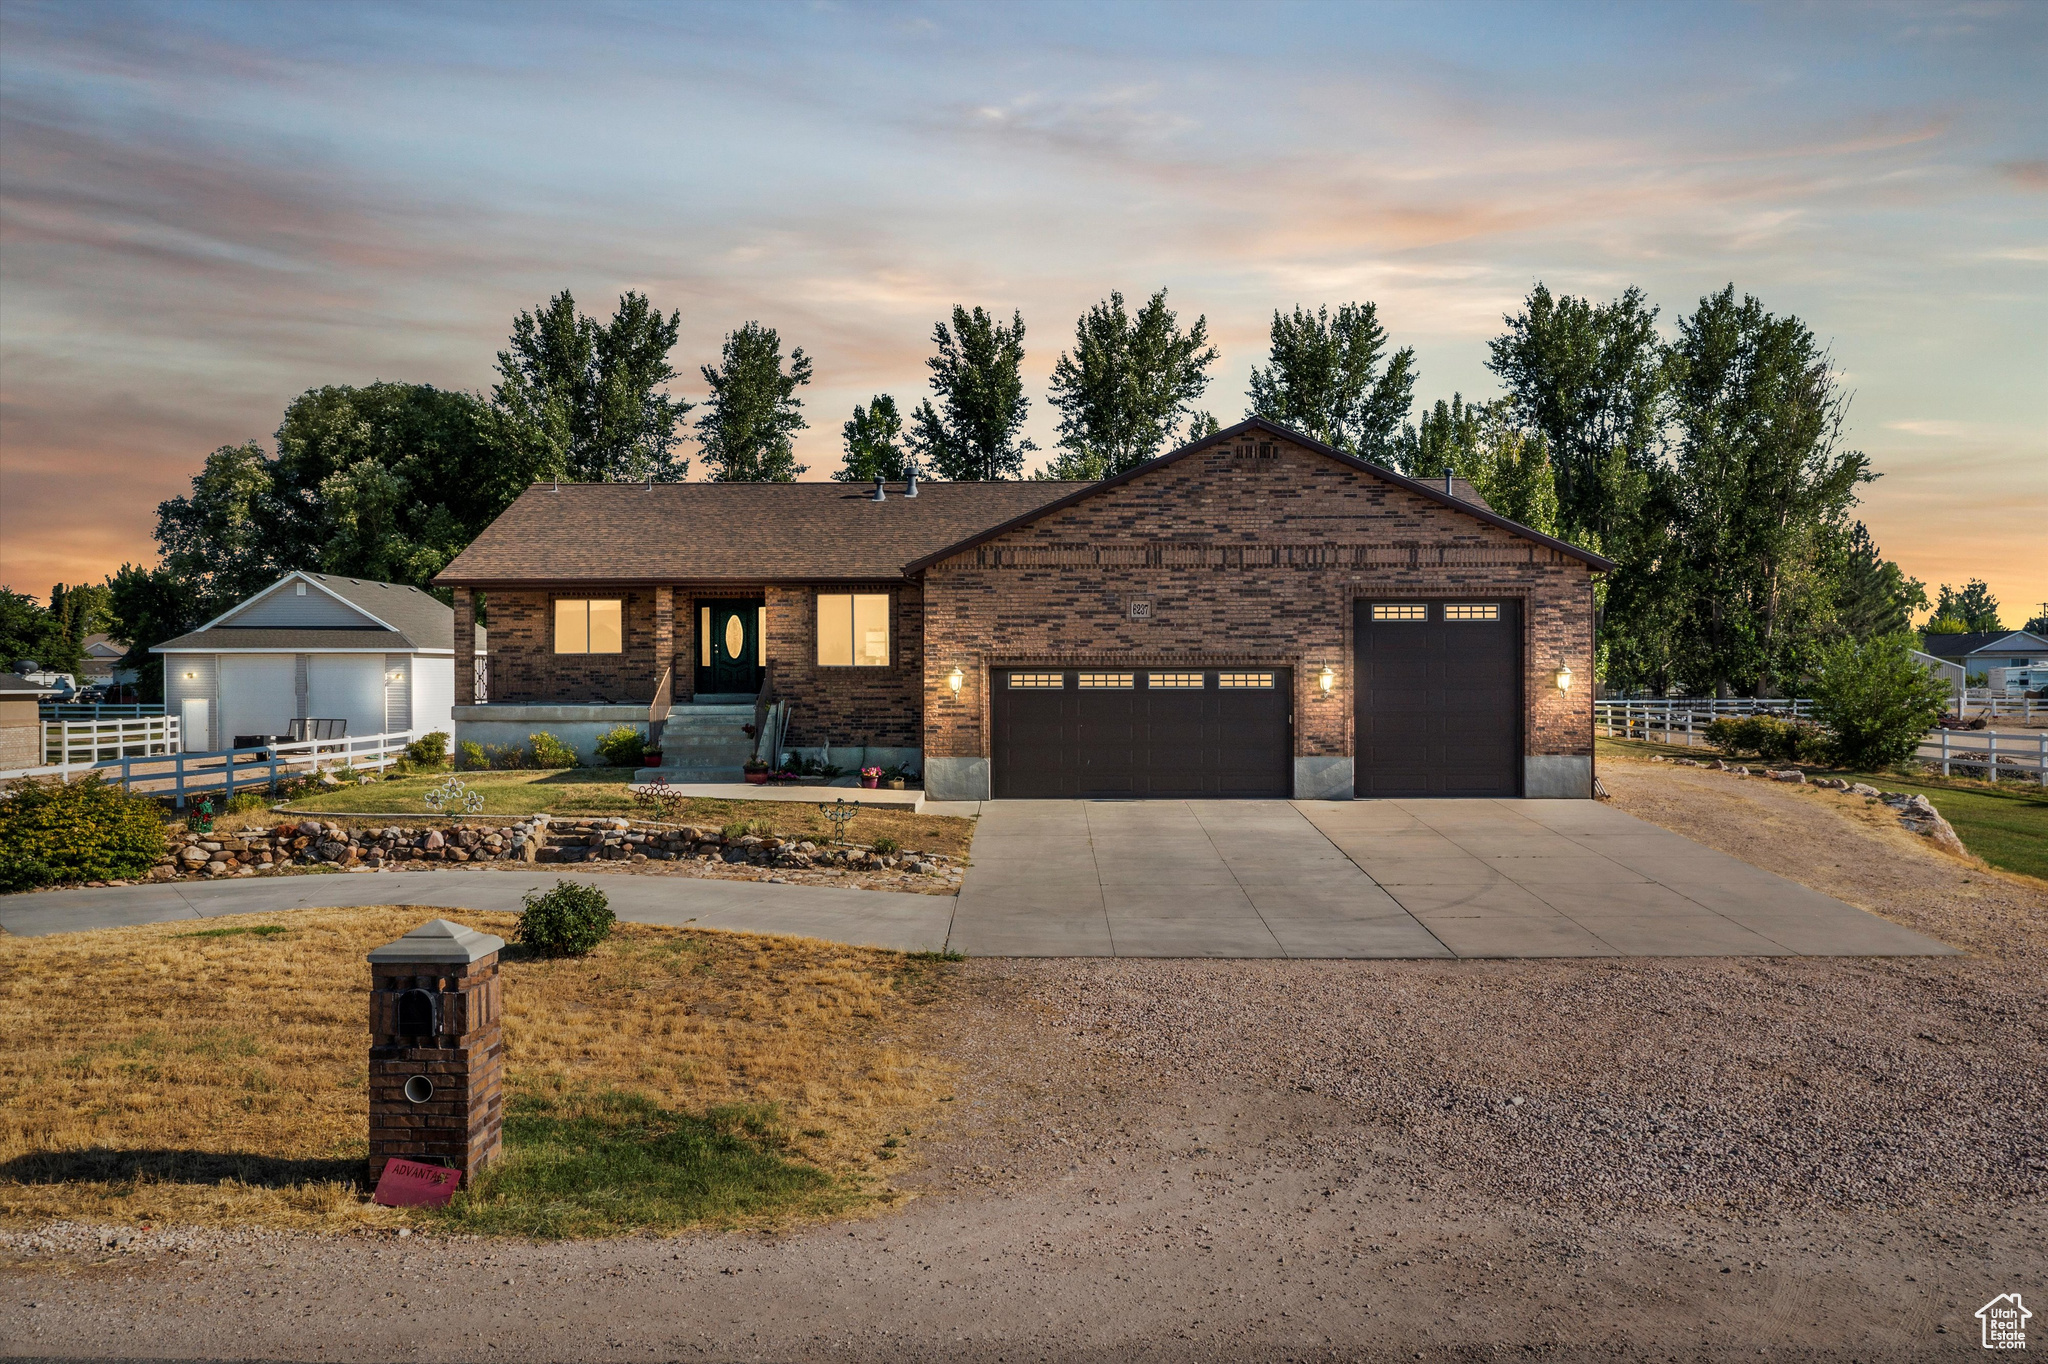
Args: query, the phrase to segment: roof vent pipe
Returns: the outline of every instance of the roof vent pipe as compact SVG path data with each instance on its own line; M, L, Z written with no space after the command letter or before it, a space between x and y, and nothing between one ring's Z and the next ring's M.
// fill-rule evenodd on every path
M918 496L918 471L915 463L909 463L906 468L905 490L903 495L907 498L914 498Z
M876 502L882 502L887 500L887 496L884 478L881 474L876 474L875 485L871 499Z
M1446 496L1450 497L1454 496L1453 481L1453 474L1447 470L1444 476L1444 491Z

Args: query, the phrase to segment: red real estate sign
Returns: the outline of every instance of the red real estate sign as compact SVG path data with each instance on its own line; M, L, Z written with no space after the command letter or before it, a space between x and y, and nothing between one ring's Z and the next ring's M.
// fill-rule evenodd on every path
M388 1206L444 1206L449 1202L460 1181L460 1171L393 1157L386 1164L373 1197L373 1203Z

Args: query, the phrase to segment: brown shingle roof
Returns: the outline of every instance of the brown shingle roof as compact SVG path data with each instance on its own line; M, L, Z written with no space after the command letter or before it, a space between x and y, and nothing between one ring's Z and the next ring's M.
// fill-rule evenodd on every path
M901 578L907 562L1065 496L1086 484L1050 481L969 483L921 482L919 497L905 498L900 484L890 484L886 502L872 501L872 485L825 483L561 484L530 487L434 580L437 585L481 585L518 582L849 581Z

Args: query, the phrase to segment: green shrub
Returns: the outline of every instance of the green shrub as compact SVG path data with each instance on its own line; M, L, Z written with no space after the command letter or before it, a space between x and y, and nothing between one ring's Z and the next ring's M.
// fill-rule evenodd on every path
M257 791L241 791L233 795L227 802L225 813L232 815L267 809L271 801L267 794Z
M483 770L490 767L491 763L482 746L473 741L464 741L458 747L457 766L464 770Z
M899 850L900 844L892 838L885 836L874 839L870 846L873 851L879 854L893 854Z
M11 797L0 801L0 854L6 865L0 876L10 890L57 882L133 878L145 874L167 849L157 803L93 775L67 785L45 785L22 781L14 784Z
M535 766L526 747L516 744L505 745L487 745L484 749L486 766L500 770L521 770Z
M1705 736L1709 745L1729 756L1754 755L1766 761L1785 763L1819 760L1828 754L1829 746L1826 734L1820 727L1803 721L1787 720L1767 715L1716 718L1707 728Z
M727 823L721 830L723 837L729 841L749 836L770 837L775 835L775 829L768 819L755 818Z
M423 766L439 766L447 757L450 734L436 731L422 736L407 745L404 751L407 761Z
M529 735L532 765L541 769L553 769L572 768L579 765L579 758L572 747L551 734L544 731Z
M517 941L543 956L578 956L587 954L609 936L617 920L604 893L593 887L560 880L554 888L544 893L530 891L524 898L524 906L516 932Z
M1825 647L1817 661L1812 688L1816 713L1830 731L1834 760L1853 770L1873 770L1901 762L1914 754L1922 737L1946 710L1950 700L1947 682L1912 658L1917 643L1911 635L1899 634L1858 642L1846 639Z
M637 767L642 764L646 744L641 732L631 726L622 724L607 732L596 741L596 750L611 767Z

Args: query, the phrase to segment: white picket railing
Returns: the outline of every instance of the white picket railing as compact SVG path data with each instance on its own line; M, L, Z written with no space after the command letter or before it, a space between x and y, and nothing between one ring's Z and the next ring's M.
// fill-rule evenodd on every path
M341 767L382 771L396 762L418 733L406 732L284 743L272 746L204 752L125 756L89 765L54 765L0 772L0 779L54 777L65 782L92 772L141 794L172 796L181 807L189 796L219 794L268 787L280 779Z
M43 721L42 727L42 763L68 771L71 767L96 765L100 762L121 757L172 754L181 749L180 722L177 717L159 715L128 719Z
M1953 731L1944 729L1924 736L1917 755L1924 763L1939 764L1943 776L1961 775L1993 781L2029 773L2038 784L2048 785L2048 732L2029 736L1984 731Z
M1990 719L2011 718L2018 719L2023 723L2031 723L2037 712L2048 715L2048 702L2040 702L2030 695L2010 696L1986 692L1970 692L1959 699L1957 713L1964 718L1982 716Z

